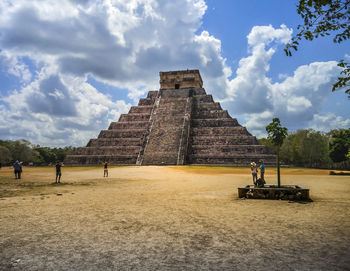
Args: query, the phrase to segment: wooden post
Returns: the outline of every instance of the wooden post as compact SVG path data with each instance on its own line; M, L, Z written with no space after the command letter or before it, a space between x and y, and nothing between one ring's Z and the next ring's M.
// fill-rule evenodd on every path
M278 182L278 186L280 189L280 168L279 155L279 151L280 147L278 147L277 154L277 168Z

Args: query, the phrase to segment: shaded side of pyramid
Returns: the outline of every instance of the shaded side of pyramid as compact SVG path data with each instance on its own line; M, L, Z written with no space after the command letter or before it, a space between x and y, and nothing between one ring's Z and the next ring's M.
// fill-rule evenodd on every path
M74 165L88 164L95 165L107 162L114 164L136 164L137 158L141 150L143 141L148 128L151 114L158 91L149 91L147 97L140 99L137 106L132 106L127 114L122 114L117 122L112 122L107 130L102 130L96 139L90 139L86 147L78 148L74 155L68 155L64 163Z

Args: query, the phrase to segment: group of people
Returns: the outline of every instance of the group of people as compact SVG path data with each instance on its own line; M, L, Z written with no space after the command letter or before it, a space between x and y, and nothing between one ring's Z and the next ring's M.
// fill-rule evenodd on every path
M15 179L21 179L21 177L23 169L22 165L23 163L17 160L13 165L15 177ZM55 168L56 168L56 183L60 183L61 178L62 174L61 171L61 167L65 165L61 162L57 161Z
M251 171L254 185L258 186L262 186L266 183L264 177L265 170L265 166L263 160L259 160L259 167L255 162L251 162L250 167L251 165ZM21 179L22 167L22 162L17 161L13 164L15 176L16 179ZM60 183L61 177L62 176L61 167L64 166L63 162L57 161L56 166L55 164L56 172L56 183ZM104 177L108 177L108 162L104 162ZM258 172L260 169L260 177L258 180Z
M265 182L266 183L264 178L265 170L265 166L263 160L260 160L259 163L259 167L255 162L251 162L251 171L253 179L253 182L255 186L264 186ZM258 172L260 169L260 177L258 180Z
M17 160L13 165L15 177L17 179L21 179L22 167L22 162L20 162ZM65 166L64 165L63 162L57 161L56 166L55 164L56 172L56 178L55 183L60 183L62 175L61 167ZM108 162L105 162L104 165L104 177L108 177Z

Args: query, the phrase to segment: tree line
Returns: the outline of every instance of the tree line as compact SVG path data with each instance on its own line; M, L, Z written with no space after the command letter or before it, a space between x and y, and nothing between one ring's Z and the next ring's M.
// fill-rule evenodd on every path
M35 145L24 139L14 141L6 140L0 140L0 163L3 165L11 165L17 160L24 163L24 165L32 164L35 165L47 165L55 163L58 161L64 161L65 157L70 154L74 154L76 148L71 146L60 148L42 147L39 145Z
M281 164L285 165L315 168L346 169L350 169L350 129L341 129L333 130L328 133L324 133L310 129L305 130L301 130L291 133L284 139L283 143L279 148L279 156ZM74 154L76 148L71 146L60 148L42 147L39 145L35 145L23 139L14 141L6 140L0 140L0 163L3 165L11 165L17 160L22 162L26 165L32 163L35 165L45 165L52 164L58 161L64 161L65 157L70 154ZM261 138L259 143L267 146L272 152L277 154L277 148L268 138Z
M279 154L280 160L283 165L298 166L302 167L317 168L346 169L350 169L350 129L341 129L333 130L327 133L323 133L312 129L307 129L305 130L299 130L288 135L284 140L279 150ZM259 139L259 143L267 146L270 150L272 152L277 154L277 148L272 143L270 139L263 138Z

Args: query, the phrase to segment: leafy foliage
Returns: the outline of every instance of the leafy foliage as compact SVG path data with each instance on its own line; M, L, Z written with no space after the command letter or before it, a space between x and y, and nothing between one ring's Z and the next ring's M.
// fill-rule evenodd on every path
M342 68L340 75L344 75L339 77L338 76L338 80L334 85L333 83L332 91L334 91L340 88L346 87L350 87L350 64L345 62L343 61L345 60L341 60L337 65ZM345 90L346 93L350 95L350 88L349 88Z
M329 155L333 162L341 162L346 161L348 160L347 156L350 151L350 129L341 129L337 130L334 130L330 132L331 140L330 138L329 149Z
M268 138L272 143L274 145L278 147L282 146L284 140L287 136L288 134L287 129L286 127L282 127L280 122L279 118L273 118L273 120L270 124L266 126L266 130L268 134Z
M10 152L9 149L4 146L0 146L0 163L5 164L9 163L11 161L12 157Z
M266 130L268 134L268 140L272 142L272 144L276 146L277 148L277 169L278 183L278 187L280 187L280 160L279 158L280 148L282 145L284 140L287 136L288 134L287 129L286 127L282 127L279 118L273 118L273 120L270 124L266 126Z
M37 165L46 165L52 163L54 163L58 160L63 161L68 154L73 154L76 148L69 146L70 147L58 148L42 147L38 145L36 146L30 143L29 141L23 139L21 140L12 141L6 140L0 140L0 157L1 163L8 164L12 163L17 160L24 162L25 165L31 162Z
M280 153L281 159L285 164L301 166L314 167L327 167L330 163L330 159L328 155L328 148L329 136L321 133L321 132L310 129L306 130L299 130L293 133L289 134L282 145Z
M301 130L288 134L279 150L279 156L282 163L286 165L298 166L314 168L349 168L350 162L350 129L333 130L326 134L312 129L308 129L306 130ZM259 143L264 145L277 154L277 148L269 139L264 138L259 139Z
M340 43L350 38L350 0L299 0L299 4L297 6L297 11L304 21L304 24L298 26L299 31L291 40L284 49L287 56L292 56L291 49L298 51L299 41L303 39L312 41L314 39L321 37L333 35L333 42ZM333 86L332 91L345 87L345 88L350 87L349 82L350 78L350 65L342 60L337 64L342 70L341 75ZM350 95L350 88L349 88L344 91Z

